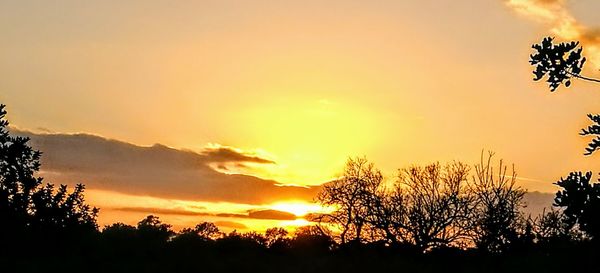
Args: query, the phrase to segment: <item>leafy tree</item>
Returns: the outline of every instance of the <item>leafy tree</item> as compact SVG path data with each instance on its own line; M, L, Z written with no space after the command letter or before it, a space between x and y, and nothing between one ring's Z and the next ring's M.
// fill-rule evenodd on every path
M584 155L590 155L600 148L600 115L594 114L588 114L588 118L592 121L594 122L594 124L589 126L587 127L589 128L584 128L580 133L580 135L585 136L596 136L589 144L588 142L588 147L586 147Z
M568 177L562 178L555 184L562 188L556 195L554 202L554 206L563 207L566 218L566 223L570 226L578 225L579 229L594 239L600 238L600 183L590 183L592 176L591 171L584 174L580 172L571 172Z
M5 105L0 105L0 224L0 235L5 240L10 241L19 240L20 236L27 234L50 238L41 234L52 232L73 233L77 231L85 232L90 231L95 231L97 227L96 220L99 209L90 207L84 200L84 186L80 184L76 186L74 191L70 193L65 185L60 185L57 190L53 184L43 185L43 178L35 176L36 172L40 170L40 161L41 153L28 145L29 138L11 136L8 131L9 123L6 119Z
M195 230L198 235L203 238L211 240L215 240L223 236L223 234L219 229L214 223L207 222L203 222L195 226Z
M122 223L118 222L104 227L102 231L102 237L105 239L119 241L124 241L132 238L136 236L136 231L137 233L136 227Z
M573 226L562 211L554 208L552 208L548 211L544 210L535 222L536 235L538 242L546 247L559 246L567 244L576 241L578 241L581 236L580 232L576 229Z
M308 251L313 252L319 253L324 252L331 250L335 243L335 242L330 234L327 230L317 226L305 226L299 228L295 231L294 235L290 243L292 249L297 250L308 252Z
M289 234L287 230L283 228L270 228L265 231L265 233L266 245L270 248L280 248L278 249L287 248L289 245L289 240L288 236Z
M568 88L571 84L571 78L576 78L589 81L600 82L600 80L586 77L580 74L587 59L582 56L583 48L579 46L579 42L572 41L555 44L553 42L554 38L546 37L541 43L532 45L536 52L530 55L530 64L536 67L533 73L535 75L534 80L538 81L546 76L546 81L549 85L551 91L555 91L562 83Z
M249 242L251 242L263 247L267 247L267 238L261 234L255 231L252 231L248 232L241 234L241 237L245 240Z
M98 209L92 208L85 202L83 193L85 188L82 184L75 185L73 192L69 193L66 185L60 185L56 191L53 184L48 184L32 194L32 200L33 206L37 210L32 220L36 222L34 225L41 229L69 229L70 232L74 232L74 229L81 230L93 230L97 229L96 220Z
M600 212L600 184L590 184L592 173L587 171L584 175L580 172L571 172L567 178L562 178L555 184L563 188L557 194L553 205L564 208L564 218L557 216L558 212L552 212L542 218L551 228L551 234L564 230L572 230L575 226L592 238L598 238L600 234L600 220L598 216ZM568 88L571 77L593 82L600 83L600 80L583 76L581 72L586 60L581 54L583 50L576 41L553 44L553 38L543 38L541 43L532 46L537 52L530 56L530 63L536 67L534 72L536 81L546 75L551 91L555 91L563 82ZM581 131L580 136L597 136L587 145L585 155L590 155L600 148L600 115L588 114L588 118L594 123Z
M538 44L531 45L537 51L530 55L529 63L535 67L534 74L534 81L538 81L545 77L552 93L563 83L568 88L571 84L571 79L575 78L593 82L600 83L600 80L581 75L582 70L586 60L582 55L583 48L579 46L579 42L575 41L553 44L554 38L546 37ZM600 148L600 115L588 114L588 118L595 123L579 132L583 136L597 136L588 145L586 149L585 155L590 155L595 151Z
M171 228L171 225L164 223L157 216L149 215L139 222L137 226L137 233L140 238L145 241L151 243L164 243L168 241L174 234Z
M186 234L196 236L201 239L206 241L210 241L215 240L222 237L223 234L214 223L207 222L203 222L198 224L193 228L184 228L180 233L180 235Z

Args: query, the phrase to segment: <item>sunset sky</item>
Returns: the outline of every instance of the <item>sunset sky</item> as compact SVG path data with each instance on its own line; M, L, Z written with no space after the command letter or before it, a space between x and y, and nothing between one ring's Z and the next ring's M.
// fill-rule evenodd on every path
M531 191L552 192L557 189L551 184L572 170L597 170L598 158L582 156L588 140L577 135L589 123L584 114L600 112L600 86L579 82L550 94L544 82L533 82L528 58L532 44L549 35L561 40L580 40L589 59L585 75L600 77L600 16L600 0L508 0L312 1L56 1L0 0L0 102L7 104L13 133L31 136L33 145L44 152L41 176L54 183L86 183L88 201L101 208L100 225L118 221L134 224L150 212L179 228L203 221L214 221L224 230L264 229L276 225L288 227L307 225L304 214L323 210L310 202L321 184L338 177L348 156L367 156L393 181L396 169L415 164L455 160L476 164L482 150L495 150L497 157L516 165L520 185Z

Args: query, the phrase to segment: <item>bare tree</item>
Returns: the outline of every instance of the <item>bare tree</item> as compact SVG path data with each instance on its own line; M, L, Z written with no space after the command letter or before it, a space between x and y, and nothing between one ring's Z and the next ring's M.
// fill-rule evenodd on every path
M363 231L369 228L369 223L368 219L371 212L371 208L372 198L381 186L383 181L383 176L380 171L375 168L373 164L368 162L366 158L350 158L347 162L342 177L325 185L316 198L317 202L324 206L336 208L334 212L319 217L319 221L333 225L340 230L339 239L342 244L346 243L350 241L360 242L364 240L364 236Z
M487 159L484 158L484 153L482 152L479 164L475 165L475 175L473 178L472 189L477 198L477 207L473 237L474 241L478 248L493 252L500 252L513 242L518 239L520 225L524 219L520 209L524 207L522 199L526 191L516 185L516 173L513 165L511 175L507 175L508 168L500 159L497 171L492 164L493 153L489 151Z
M453 162L442 166L438 163L431 164L423 167L415 166L400 170L395 188L390 198L391 204L396 211L392 225L398 228L396 234L400 235L424 251L435 247L454 246L458 247L466 244L470 233L470 221L473 216L475 199L469 191L468 182L469 166L460 162Z

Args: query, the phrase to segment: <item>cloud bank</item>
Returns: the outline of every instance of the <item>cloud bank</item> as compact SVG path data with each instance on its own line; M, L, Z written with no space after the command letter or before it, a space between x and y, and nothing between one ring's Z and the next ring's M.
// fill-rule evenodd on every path
M251 204L266 204L287 199L302 200L312 200L319 187L280 186L276 181L263 179L249 175L220 173L209 166L214 163L259 164L275 164L270 160L229 147L221 146L207 149L201 153L170 148L159 144L149 147L145 147L88 134L39 134L11 128L11 134L29 137L33 147L43 152L41 174L48 182L68 184L84 183L88 188L116 191L129 194L186 200Z
M199 212L182 209L171 209L148 207L123 207L112 209L117 211L134 212L139 212L148 214L163 215L192 216L210 216L228 218L238 218L270 220L295 220L299 218L292 213L270 209L260 210L252 210L245 214L239 213L217 213Z

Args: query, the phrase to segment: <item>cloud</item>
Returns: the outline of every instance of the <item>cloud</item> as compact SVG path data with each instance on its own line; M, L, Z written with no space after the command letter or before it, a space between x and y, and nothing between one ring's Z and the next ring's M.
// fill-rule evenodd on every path
M166 215L189 216L206 216L228 218L256 219L267 220L296 220L297 218L294 214L287 212L269 209L263 210L258 210L250 211L246 214L238 213L215 213L191 211L181 208L165 208L143 207L121 207L119 208L114 208L111 210L129 212L137 212L156 215Z
M549 28L549 32L554 35L563 40L576 40L581 42L585 49L588 59L596 65L600 65L600 32L598 29L589 27L584 25L576 19L568 8L566 0L505 0L506 5L519 14L530 19L545 25Z
M249 175L237 174L226 174L209 167L215 162L222 162L266 164L273 164L273 161L254 155L247 154L235 149L224 147L209 149L201 153L171 148L159 144L149 147L145 147L88 134L53 134L33 133L12 128L11 133L31 138L31 145L43 152L41 174L48 182L70 184L83 183L89 188L114 191L131 194L185 200L255 204L265 204L284 199L312 200L319 188L315 187L281 186L277 181L263 179Z
M257 156L232 147L212 144L205 149L202 154L203 155L210 159L212 163L231 162L244 162L264 164L275 164L274 161Z
M298 218L294 214L287 212L269 209L263 210L255 210L249 211L247 214L231 213L205 214L208 216L226 217L239 218L262 219L260 220L295 220Z
M249 212L249 218L260 219L282 220L296 220L297 218L294 214L287 212L280 211L276 210L261 210L257 211L253 211Z

